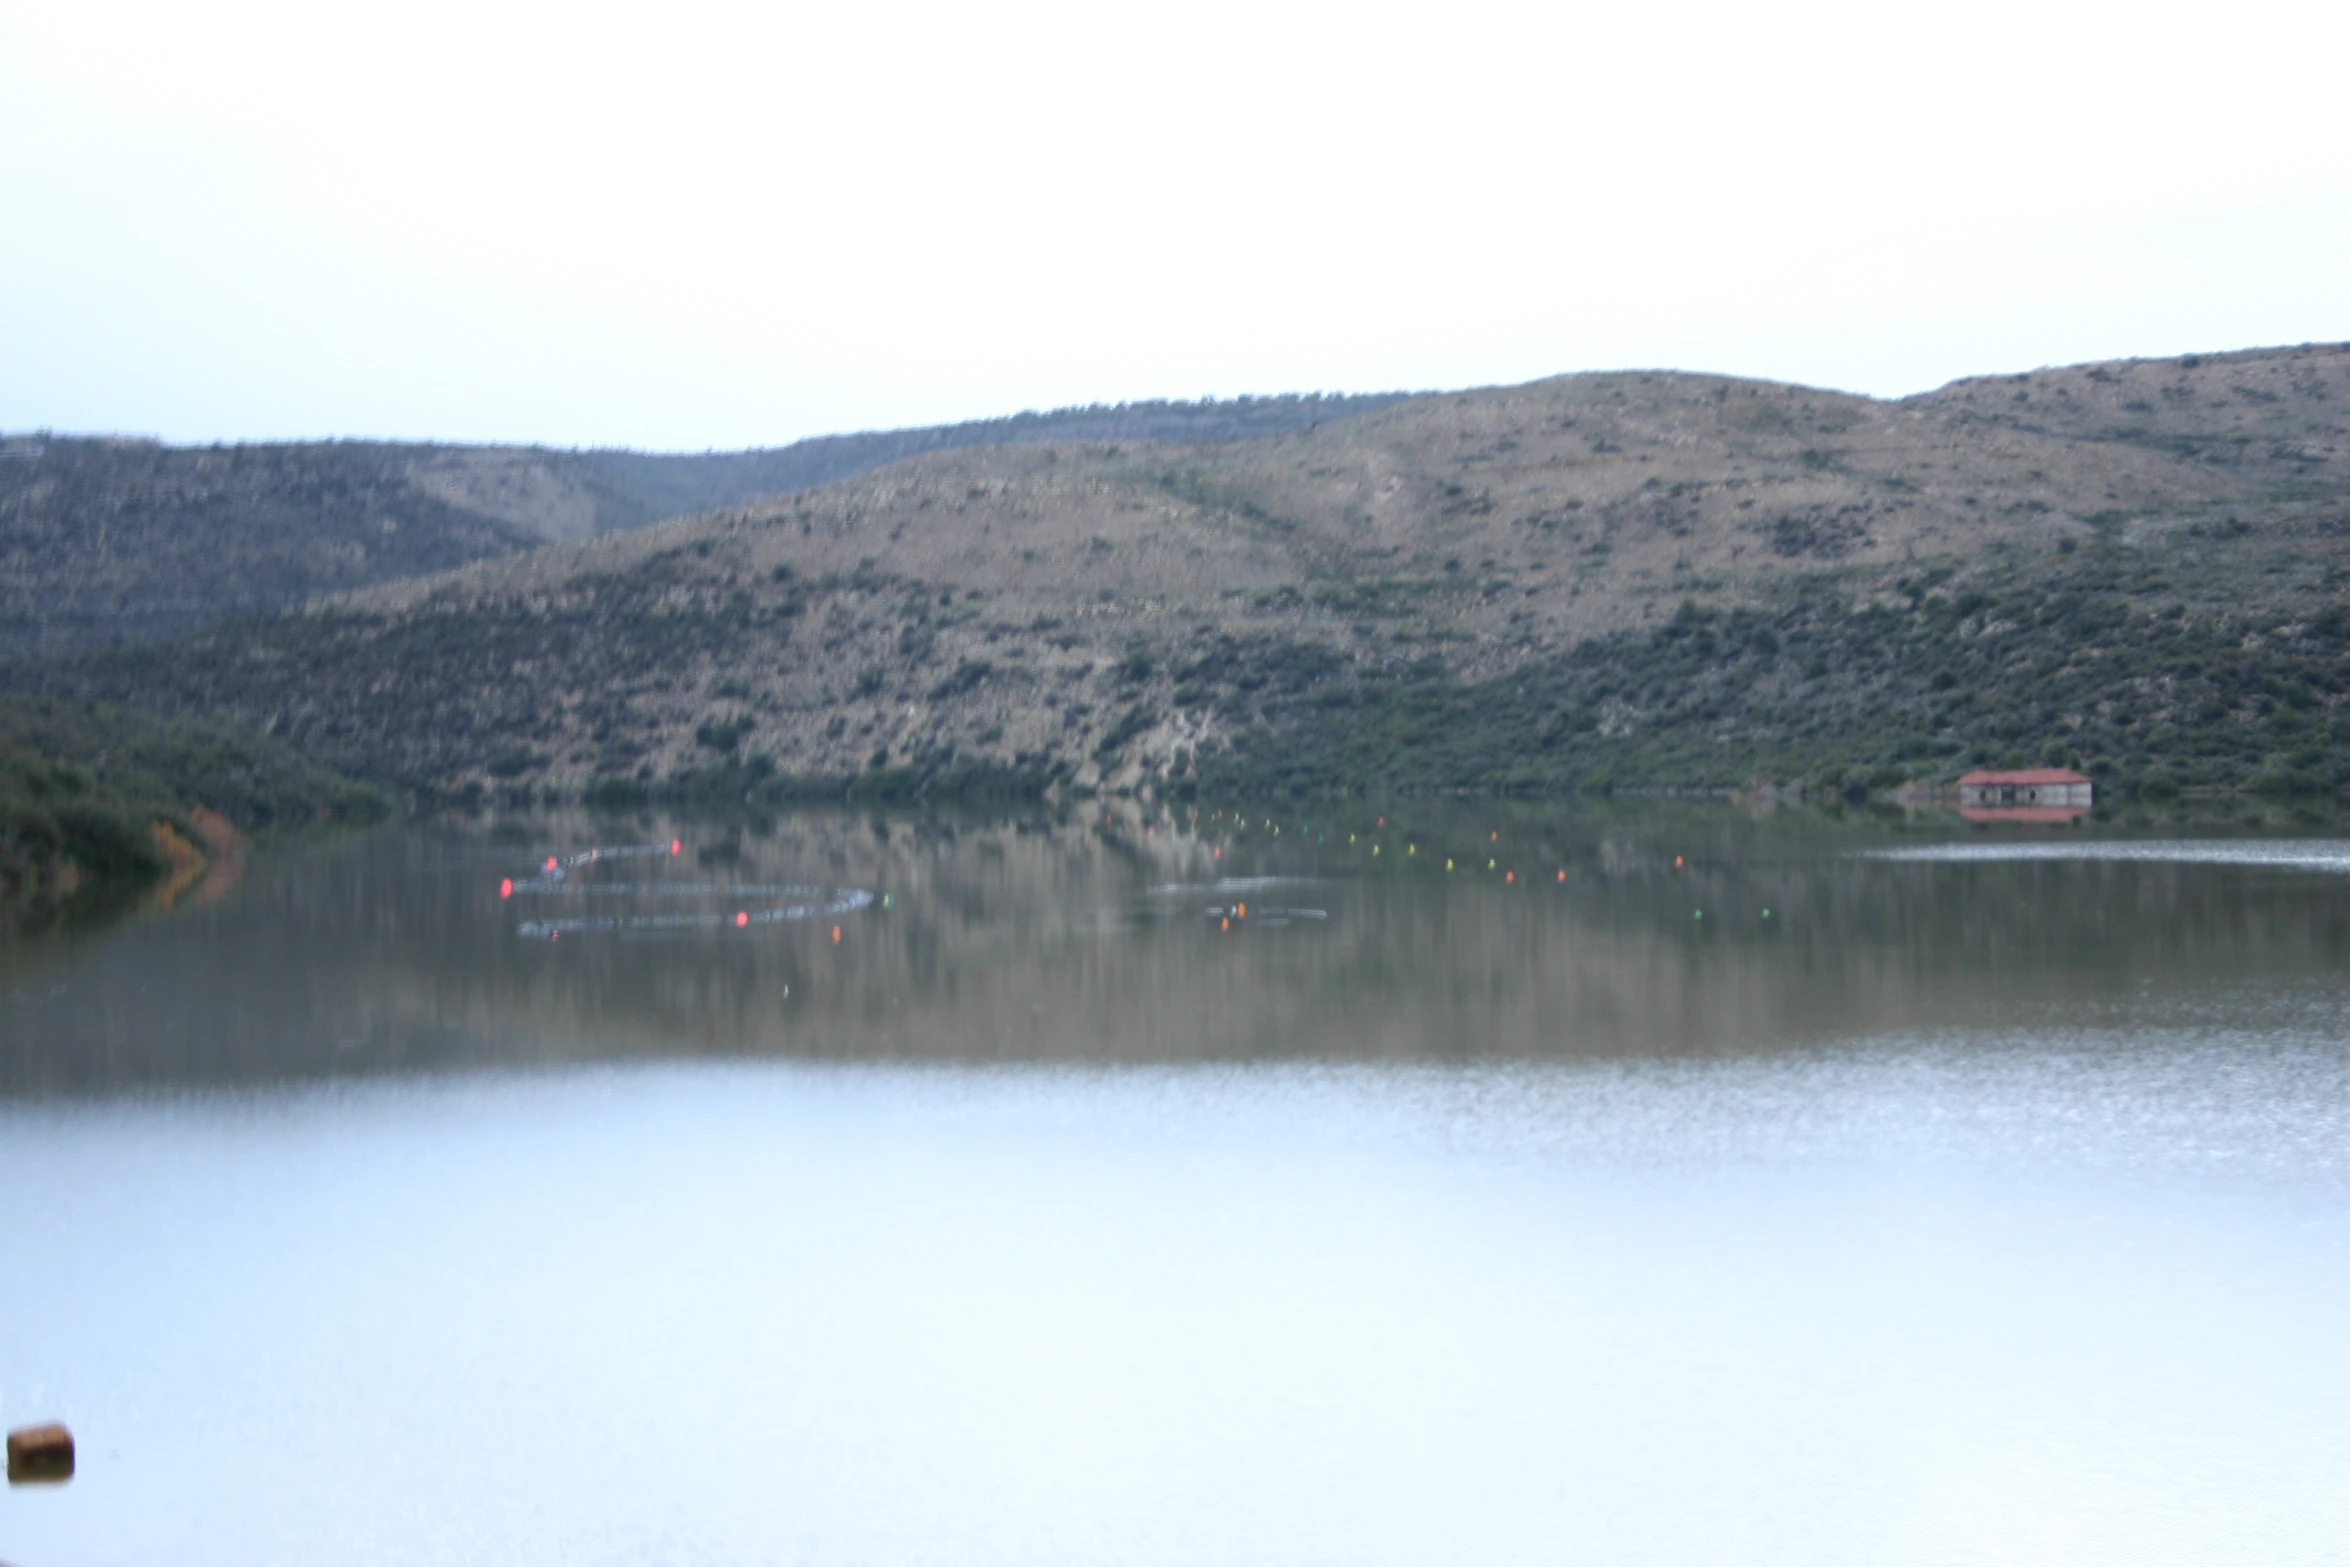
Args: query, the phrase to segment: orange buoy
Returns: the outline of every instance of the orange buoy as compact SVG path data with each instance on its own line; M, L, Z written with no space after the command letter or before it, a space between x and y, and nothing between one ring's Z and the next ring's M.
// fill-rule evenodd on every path
M1560 869L1557 874L1557 880L1562 883L1566 880L1566 873L1564 869Z
M1505 873L1505 883L1514 883L1514 871Z
M1229 917L1225 917L1220 920L1220 930L1226 932L1230 931L1231 922Z
M1677 855L1674 859L1674 864L1676 868L1682 868L1684 864L1683 857Z
M1243 919L1247 918L1247 912L1245 902L1237 905L1236 912L1237 916Z
M834 944L838 944L842 938L841 926L836 925L831 928L831 940Z

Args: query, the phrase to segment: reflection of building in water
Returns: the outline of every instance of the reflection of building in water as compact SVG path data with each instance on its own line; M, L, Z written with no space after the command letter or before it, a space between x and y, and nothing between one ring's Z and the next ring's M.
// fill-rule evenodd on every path
M1960 813L1971 821L2070 823L2085 815L2093 804L2093 783L2087 776L2067 769L2051 768L2016 771L1975 771L1958 779Z

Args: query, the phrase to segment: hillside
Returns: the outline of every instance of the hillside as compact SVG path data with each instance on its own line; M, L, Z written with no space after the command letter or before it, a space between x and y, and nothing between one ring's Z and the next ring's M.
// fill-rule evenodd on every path
M2203 355L2079 366L2021 376L1969 379L1912 401L1910 406L2037 435L2149 449L2230 474L2274 495L2339 495L2350 470L2350 413L2339 374L2324 350Z
M1401 402L1407 393L1342 395L1289 395L1195 402L1164 401L1076 407L952 425L816 437L781 448L695 454L601 451L584 454L611 482L627 487L663 518L697 513L835 482L930 452L1054 441L1097 441L1183 443L1242 441L1312 427Z
M1225 789L1653 787L1951 772L1971 762L2063 755L2128 785L2328 790L2350 777L2338 728L2350 535L2350 348L2330 346L2063 369L1966 383L1897 403L1787 386L1664 372L1590 375L1414 400L1252 441L1190 446L1072 441L939 452L815 490L384 586L160 651L124 650L0 672L13 685L243 719L365 774L432 790L624 795L638 787L726 795L858 777L879 791L1041 783Z
M0 438L0 661L168 638L227 620L288 609L314 597L520 553L552 541L577 540L846 478L924 452L1050 439L1240 440L1388 405L1393 396L1267 398L1080 408L939 427L816 438L778 449L699 454L325 441L176 449L148 441L27 435Z

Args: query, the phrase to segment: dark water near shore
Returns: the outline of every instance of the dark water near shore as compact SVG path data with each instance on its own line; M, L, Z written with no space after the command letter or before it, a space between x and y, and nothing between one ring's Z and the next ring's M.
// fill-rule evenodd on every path
M1995 834L1922 822L1425 807L1200 820L1147 809L995 821L807 815L747 826L554 818L419 826L308 853L261 855L221 898L86 939L0 952L0 1139L12 1192L0 1237L0 1420L67 1419L84 1445L70 1486L0 1493L0 1558L21 1567L120 1562L2334 1562L2350 1523L2350 842Z

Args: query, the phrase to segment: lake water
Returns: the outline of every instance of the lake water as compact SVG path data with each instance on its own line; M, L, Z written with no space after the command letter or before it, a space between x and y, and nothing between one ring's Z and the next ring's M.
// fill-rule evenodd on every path
M17 1566L511 1563L2338 1563L2350 1553L2350 842L2188 841L1679 811L1617 816L1490 807L1207 816L1129 807L1001 821L810 815L748 825L558 817L438 823L252 860L239 879L101 934L0 949L0 1422L68 1421L81 1445L71 1484L0 1491L0 1558Z

